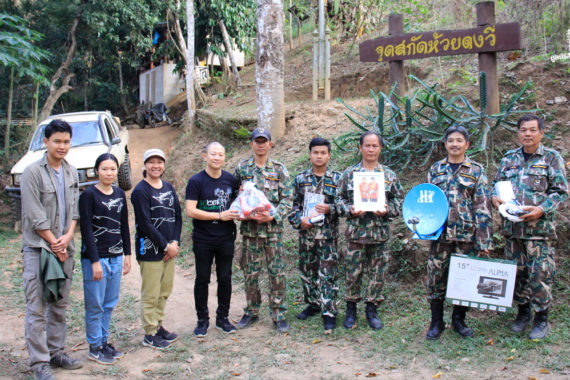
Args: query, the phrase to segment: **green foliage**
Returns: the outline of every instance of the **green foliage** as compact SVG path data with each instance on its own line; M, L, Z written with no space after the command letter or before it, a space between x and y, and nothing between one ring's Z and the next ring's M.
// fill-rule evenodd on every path
M7 66L14 67L16 74L21 77L28 77L37 82L47 82L46 75L49 69L43 62L47 60L50 55L48 51L42 49L34 44L42 40L43 35L29 28L26 20L21 17L0 13L0 64Z
M512 95L510 100L498 114L486 114L487 105L485 72L480 74L480 101L481 107L479 111L462 95L447 98L436 90L435 86L430 86L414 76L410 75L420 86L411 97L395 95L395 84L388 94L370 91L377 109L373 113L368 106L364 113L352 107L339 98L338 101L346 106L349 112L344 112L348 119L357 127L355 131L344 134L333 140L342 151L357 151L357 141L362 133L369 130L379 133L384 139L383 157L385 163L398 170L408 167L420 167L429 163L433 153L444 136L446 128L454 124L464 125L471 135L471 148L468 152L471 156L484 155L488 166L490 157L496 166L502 154L494 144L494 136L501 129L515 132L516 123L509 118L515 115L537 111L537 110L519 110L516 106L523 98L527 90L532 87L532 82L527 82L520 91Z

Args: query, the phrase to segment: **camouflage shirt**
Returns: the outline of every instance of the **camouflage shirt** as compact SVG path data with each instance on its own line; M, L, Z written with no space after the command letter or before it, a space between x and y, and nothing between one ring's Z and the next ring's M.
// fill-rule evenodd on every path
M490 198L486 173L482 165L467 157L454 173L446 158L435 163L430 169L427 176L428 182L438 186L447 196L449 203L449 212L445 230L439 240L471 242L475 243L475 247L477 251L492 249L492 238L493 234Z
M353 173L359 171L363 172L366 171L362 166L362 162L347 168L342 175L340 182L336 204L339 215L347 218L347 225L346 236L349 241L366 244L386 241L390 238L389 223L389 219L399 215L403 198L403 189L398 179L393 171L389 168L379 163L374 170L376 172L384 172L386 201L388 213L382 217L375 216L372 212L367 212L361 217L354 217L350 212L350 208L354 203L354 190Z
M301 236L310 239L324 240L327 239L335 239L338 235L338 212L336 211L335 202L337 191L337 187L342 173L327 169L323 177L319 179L313 172L312 167L307 170L300 173L294 178L293 185L294 190L292 211L289 215L289 221L294 228L299 230ZM325 215L325 220L323 224L316 224L307 230L301 230L301 223L303 212L304 202L306 193L324 194L324 202L330 206L330 212Z
M245 181L253 181L258 189L262 190L268 199L277 209L274 219L268 223L259 224L255 221L242 221L240 227L241 235L249 237L276 238L283 230L283 223L290 211L292 203L292 195L293 191L290 177L286 168L283 164L268 158L266 165L262 169L256 166L253 158L249 158L241 161L235 169L235 175L239 188Z
M536 152L525 162L521 147L507 152L501 161L500 166L493 183L500 181L510 181L513 187L514 193L518 202L523 205L533 205L542 208L544 214L540 219L530 222L512 222L502 217L502 225L505 236L514 238L529 239L556 239L554 215L558 207L563 204L568 196L568 186L562 157L557 151L540 145ZM495 188L492 195L496 196Z

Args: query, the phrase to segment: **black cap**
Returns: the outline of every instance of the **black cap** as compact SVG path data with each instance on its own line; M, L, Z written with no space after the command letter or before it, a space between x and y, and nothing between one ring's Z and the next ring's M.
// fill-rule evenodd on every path
M271 135L269 129L260 127L253 130L251 134L251 140L254 140L259 137L264 137L270 141L271 141Z

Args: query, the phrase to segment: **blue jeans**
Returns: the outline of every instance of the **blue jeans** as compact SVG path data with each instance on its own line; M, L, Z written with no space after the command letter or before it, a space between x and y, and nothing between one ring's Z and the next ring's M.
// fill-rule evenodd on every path
M122 272L123 256L115 256L117 257L103 258L99 259L103 272L103 278L99 281L93 281L93 275L92 264L89 259L81 259L83 274L85 316L86 334L88 343L93 347L97 347L107 342L112 311L118 302Z

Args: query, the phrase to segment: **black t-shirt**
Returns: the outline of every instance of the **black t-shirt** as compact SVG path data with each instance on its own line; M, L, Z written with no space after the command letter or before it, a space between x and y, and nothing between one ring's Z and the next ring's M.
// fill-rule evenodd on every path
M534 154L532 153L527 153L523 150L521 149L525 162L529 160L528 159Z
M449 163L448 161L448 165L449 164L451 168L453 173L455 173L459 167L460 165L461 167L462 163Z
M101 258L118 256L123 254L130 255L131 251L130 238L128 220L127 203L124 191L118 188L113 186L113 193L109 195L104 194L93 185L84 190L79 199L80 225L82 237L81 258L87 258L92 262L96 262Z
M213 212L218 213L229 209L231 203L237 194L237 181L233 175L223 170L220 178L213 178L208 175L204 169L190 178L186 188L186 200L197 201L197 209L208 212ZM193 232L192 236L194 241L207 242L221 242L229 240L227 239L235 240L236 234L236 227L234 221L223 221L217 220L209 221L193 219Z
M180 241L182 222L181 210L177 194L175 190L171 184L163 180L161 189L157 189L153 187L146 181L142 180L137 185L131 194L131 201L135 215L136 231L135 238L137 261L159 261L163 259L164 255L164 251L170 241Z

